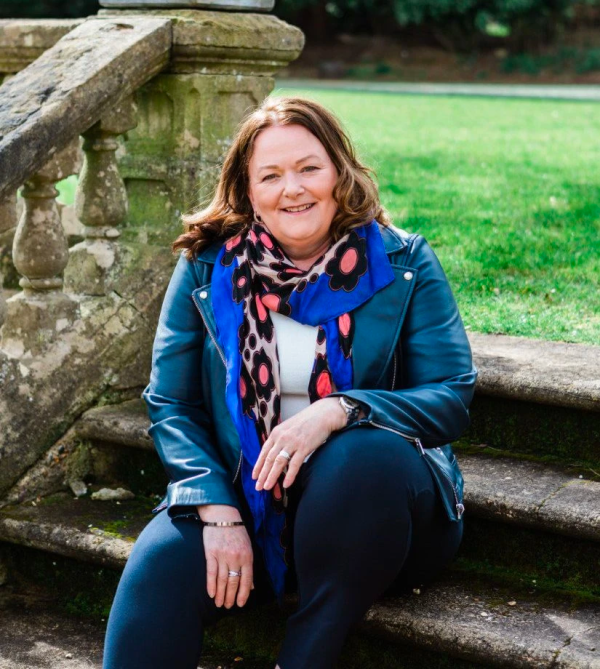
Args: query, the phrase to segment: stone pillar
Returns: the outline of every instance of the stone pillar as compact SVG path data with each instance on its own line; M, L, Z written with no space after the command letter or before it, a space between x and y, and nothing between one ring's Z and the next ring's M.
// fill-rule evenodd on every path
M83 135L84 162L79 178L76 194L76 216L84 226L85 240L70 249L70 261L65 274L65 291L89 295L105 295L111 288L108 278L118 256L119 247L116 241L121 233L120 226L127 222L128 204L126 189L117 164L116 152L119 147L118 137L136 126L136 109L132 98L127 98L103 117Z
M153 15L171 18L173 23L173 46L169 67L136 92L136 100L139 111L137 128L126 136L119 166L126 185L131 213L120 240L156 244L165 248L183 231L180 216L211 195L225 154L239 121L269 94L274 85L273 74L299 56L305 38L300 30L268 14L182 9L165 10L149 9L153 3L118 0L119 6L144 5L147 9L100 10L100 16ZM228 4L249 9L264 9L267 2L231 0ZM180 1L176 4L198 7L200 3ZM105 5L115 5L117 0L106 0ZM169 0L161 0L161 6L169 6Z

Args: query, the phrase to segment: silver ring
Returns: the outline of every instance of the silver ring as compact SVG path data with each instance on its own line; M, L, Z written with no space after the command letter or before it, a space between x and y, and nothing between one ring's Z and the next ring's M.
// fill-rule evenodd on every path
M283 449L279 453L276 457L278 458L282 456L283 457L289 462L290 461L292 457L287 451Z
M241 570L237 571L231 570L230 569L228 573L229 577L240 577L241 575Z

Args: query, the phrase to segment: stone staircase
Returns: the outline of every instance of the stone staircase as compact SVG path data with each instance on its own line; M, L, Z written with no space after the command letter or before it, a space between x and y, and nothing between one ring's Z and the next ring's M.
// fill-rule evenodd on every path
M600 348L475 334L470 337L481 379L472 409L473 428L455 447L465 476L465 535L456 561L438 581L421 592L397 595L393 588L373 606L348 641L340 667L484 667L600 669ZM149 425L143 401L135 399L118 405L98 407L88 411L11 492L0 512L0 540L8 572L7 583L39 583L39 575L62 571L55 587L68 589L79 571L106 608L135 538L150 518L149 512L162 495L166 481L146 429ZM267 606L258 617L252 610L221 621L210 634L209 649L222 652L214 666L271 667L283 632L283 617ZM0 667L63 666L60 654L71 654L64 666L100 667L101 627L94 650L83 657L39 637L59 654L48 666L17 652L17 632L0 632L8 636L7 651L0 651ZM104 487L132 490L136 498L111 501L92 500L91 495ZM36 641L30 652L40 651Z

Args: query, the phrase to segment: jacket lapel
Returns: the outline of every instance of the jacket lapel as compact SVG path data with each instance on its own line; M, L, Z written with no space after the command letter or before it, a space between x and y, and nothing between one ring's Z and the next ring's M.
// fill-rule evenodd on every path
M396 277L394 281L376 294L366 303L354 311L355 328L352 353L355 388L378 388L391 361L412 291L415 284L417 272L412 269L391 265ZM411 275L410 280L404 277Z
M392 359L409 302L418 275L415 269L391 263L396 278L393 282L377 293L367 302L354 312L355 322L355 331L353 341L354 388L379 388ZM407 242L394 230L384 227L381 232L388 257L406 247Z

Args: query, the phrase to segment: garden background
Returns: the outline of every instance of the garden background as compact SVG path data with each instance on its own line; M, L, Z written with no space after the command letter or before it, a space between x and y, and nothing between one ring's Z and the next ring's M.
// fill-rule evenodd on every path
M530 83L600 83L600 3L565 0L468 0L458 3L447 0L341 0L325 3L312 0L277 0L274 13L302 28L308 39L303 55L281 74L275 94L296 93L312 96L330 106L342 119L359 147L360 155L377 173L382 199L397 226L424 234L435 248L454 288L467 328L483 332L512 334L573 342L596 343L600 342L600 186L598 145L589 138L599 137L600 116L595 102L385 94L368 90L366 83L376 81L461 81ZM25 5L15 0L4 0L0 8L2 16L70 17L90 15L99 9L95 0L34 0ZM310 87L315 78L365 82L365 90L349 91ZM72 201L77 177L59 185L64 203Z

